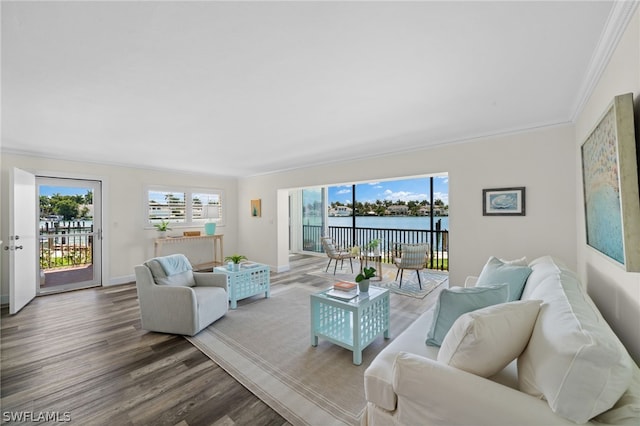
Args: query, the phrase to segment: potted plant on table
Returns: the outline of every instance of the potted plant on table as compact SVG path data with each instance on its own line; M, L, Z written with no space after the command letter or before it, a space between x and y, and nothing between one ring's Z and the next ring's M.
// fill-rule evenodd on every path
M371 239L367 245L368 250L376 255L379 254L379 248L381 241L380 239Z
M158 232L159 238L163 238L167 236L166 235L167 231L172 229L169 226L169 222L164 220L163 220L158 224L154 224L154 226L157 230Z
M243 255L235 254L230 256L225 257L224 261L232 264L232 267L234 271L238 271L239 269L239 265L242 260L247 260L247 257Z
M375 276L376 269L372 267L365 267L361 273L356 276L355 280L358 284L359 291L362 293L367 293L369 288L369 280Z

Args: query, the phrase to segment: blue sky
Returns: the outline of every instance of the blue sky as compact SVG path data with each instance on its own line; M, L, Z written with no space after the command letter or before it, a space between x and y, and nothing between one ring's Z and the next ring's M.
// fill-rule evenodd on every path
M90 188L69 187L65 186L61 187L57 186L50 186L41 185L39 188L39 196L50 196L57 193L61 195L82 195L82 196L86 195Z
M423 178L414 178L410 179L373 182L357 185L357 200L363 202L375 202L376 200L405 201L420 201L429 199L430 188L429 177ZM344 204L351 203L352 197L352 185L344 185L329 187L328 195L329 203L339 201ZM448 206L448 176L436 176L434 179L434 199L440 199Z

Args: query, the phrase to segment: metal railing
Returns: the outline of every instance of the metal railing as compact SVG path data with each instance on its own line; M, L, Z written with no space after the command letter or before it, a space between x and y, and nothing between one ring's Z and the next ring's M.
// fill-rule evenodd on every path
M392 263L394 253L397 249L396 245L400 243L429 243L431 252L428 267L431 269L448 270L449 230L400 229L374 228L328 226L329 236L333 238L338 246L345 249L357 246L364 246L370 241L374 239L380 240L380 250L383 262ZM303 250L321 253L323 251L320 239L322 235L322 226L308 225L303 225Z
M82 221L69 221L67 222L45 222L40 224L39 235L39 260L41 269L52 269L93 264L93 224Z

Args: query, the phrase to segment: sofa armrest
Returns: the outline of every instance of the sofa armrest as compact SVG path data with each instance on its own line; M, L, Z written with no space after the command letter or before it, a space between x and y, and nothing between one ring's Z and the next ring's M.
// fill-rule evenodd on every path
M542 424L572 425L576 424L553 414L547 402L495 382L418 355L401 352L396 356L393 369L393 386L398 398L397 415L398 424L448 424L485 425L489 426L506 425L538 426Z
M476 283L477 283L478 277L476 276L468 276L465 280L464 287L467 288L471 287L475 287Z
M228 292L227 276L224 274L220 274L208 272L193 272L195 283L196 281L196 286L213 286L222 288Z

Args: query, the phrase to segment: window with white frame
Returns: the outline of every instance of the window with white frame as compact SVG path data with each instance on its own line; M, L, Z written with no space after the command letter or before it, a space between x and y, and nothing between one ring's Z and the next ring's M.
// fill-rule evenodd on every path
M206 189L195 189L156 187L149 187L145 190L146 196L146 226L150 227L165 221L174 226L196 226L208 221L213 221L220 225L223 225L223 194L222 190Z

